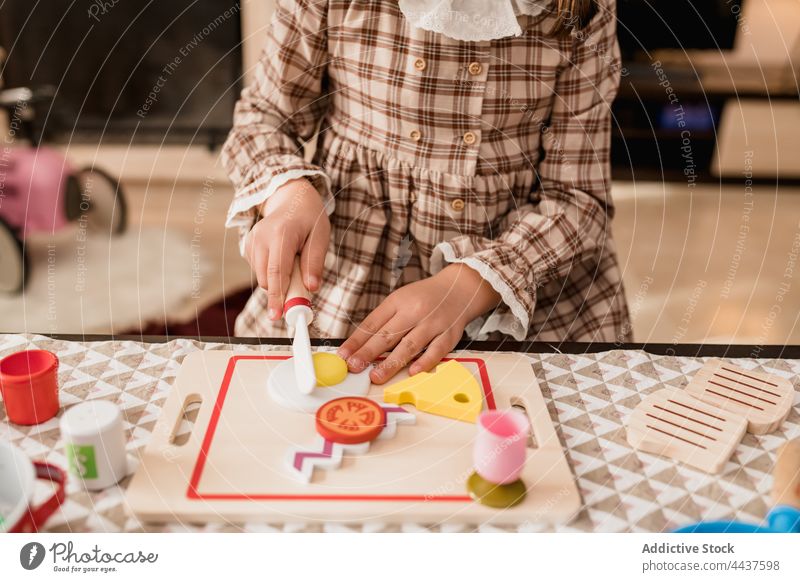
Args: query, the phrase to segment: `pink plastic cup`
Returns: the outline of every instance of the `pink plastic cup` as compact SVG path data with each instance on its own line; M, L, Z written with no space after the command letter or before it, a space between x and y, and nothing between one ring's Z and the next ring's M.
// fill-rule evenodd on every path
M507 410L495 410L483 412L477 420L478 432L474 445L473 456L474 468L478 474L489 482L501 485L508 484L518 480L525 464L527 440L530 430L530 424L526 414L512 408Z

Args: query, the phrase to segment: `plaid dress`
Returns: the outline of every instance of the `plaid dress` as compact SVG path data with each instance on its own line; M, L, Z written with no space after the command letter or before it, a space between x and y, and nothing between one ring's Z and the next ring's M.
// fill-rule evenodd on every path
M613 209L609 196L610 106L618 87L620 72L614 0L600 0L598 12L586 28L562 39L548 35L556 20L549 10L539 16L519 16L523 35L484 42L464 42L410 26L393 0L279 0L267 43L252 84L243 91L235 110L234 126L221 154L236 191L226 222L244 237L259 217L257 207L286 181L305 175L324 197L333 227L322 285L315 298L315 336L344 338L395 288L434 274L450 263L463 263L477 271L502 296L501 306L470 324L465 331L473 340L503 337L548 341L623 341L629 338L628 314L610 228ZM264 337L285 335L283 324L266 318L267 293L257 288L236 323L235 334ZM304 143L316 136L316 152L310 161L304 154Z

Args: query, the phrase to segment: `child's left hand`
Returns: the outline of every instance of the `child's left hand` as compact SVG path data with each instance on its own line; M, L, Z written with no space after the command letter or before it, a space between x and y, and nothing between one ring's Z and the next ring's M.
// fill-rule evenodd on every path
M394 348L390 355L375 366L370 375L371 381L377 384L386 382L428 346L426 351L409 368L410 375L431 369L459 342L466 324L499 304L500 296L476 271L462 264L451 264L434 276L404 286L390 294L363 322L338 350L338 354L347 360L351 372L361 372L381 354Z

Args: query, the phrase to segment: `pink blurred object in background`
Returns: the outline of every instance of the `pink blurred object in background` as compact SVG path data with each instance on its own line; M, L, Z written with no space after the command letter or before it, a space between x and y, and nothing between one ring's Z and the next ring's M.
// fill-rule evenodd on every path
M24 240L36 233L54 234L71 222L81 222L83 226L112 235L124 231L126 220L126 209L122 192L118 182L107 174L95 168L73 169L66 158L57 150L39 144L33 126L37 105L46 111L53 95L49 90L35 91L23 87L0 91L0 110L4 110L9 121L9 135L14 141L13 146L5 148L0 159L0 292L13 293L22 291L28 271Z
M38 232L54 233L62 228L69 222L65 209L67 179L73 172L65 157L52 148L14 147L9 150L4 167L6 174L0 215L11 228L23 239L28 235Z

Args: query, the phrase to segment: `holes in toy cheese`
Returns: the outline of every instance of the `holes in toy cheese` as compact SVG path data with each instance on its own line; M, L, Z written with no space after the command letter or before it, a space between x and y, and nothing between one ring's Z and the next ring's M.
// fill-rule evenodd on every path
M449 360L438 365L434 372L421 372L387 386L384 390L384 400L389 403L414 405L418 410L468 422L475 422L483 407L483 402L480 385L470 371L456 360Z

